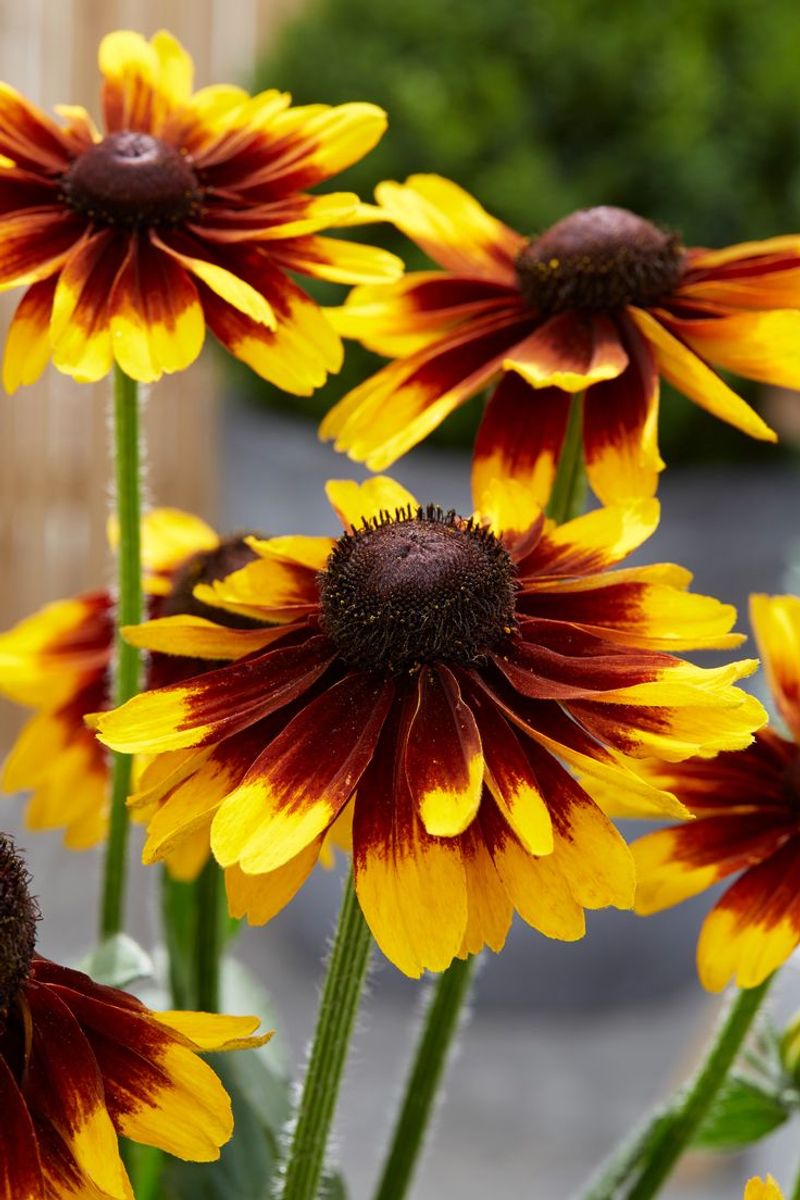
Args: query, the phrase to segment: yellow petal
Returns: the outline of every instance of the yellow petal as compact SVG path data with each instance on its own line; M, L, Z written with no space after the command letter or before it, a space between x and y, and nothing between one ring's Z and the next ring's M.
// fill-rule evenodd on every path
M796 740L800 743L800 598L786 595L772 597L763 594L751 596L750 615L770 688L782 716Z
M666 330L664 326L646 311L632 308L630 312L640 330L653 348L659 369L668 382L715 416L733 425L748 435L761 440L776 442L777 436L752 408L725 384L721 378L692 351Z
M245 538L246 543L257 554L263 557L274 557L297 563L316 571L324 570L335 543L333 538L291 535L262 539L252 536Z
M274 1030L253 1036L260 1023L260 1018L256 1016L236 1016L186 1011L160 1011L150 1014L157 1022L181 1034L203 1052L218 1052L251 1048L263 1045L272 1038Z
M397 510L411 509L415 513L418 506L416 499L409 491L389 477L377 475L360 484L354 481L329 481L326 485L326 494L330 503L346 528L358 528L385 513L394 516Z
M194 657L211 660L233 660L263 648L285 634L283 628L269 628L250 630L228 629L204 618L188 615L176 615L158 619L136 626L125 626L122 631L125 640L131 645L167 654Z
M750 988L758 986L792 954L800 940L800 932L795 921L789 915L775 922L764 923L740 919L735 912L716 906L705 919L698 942L697 953L698 970L702 984L708 991L721 992L733 976L739 988Z
M278 320L272 307L263 295L242 279L222 266L194 256L180 253L164 242L153 232L151 236L154 245L173 258L210 288L228 304L258 324L262 324L272 331L278 327Z
M376 189L376 198L389 219L446 269L468 275L476 274L513 281L513 262L526 241L523 237L492 216L468 193L450 180L434 174L417 174L409 177L404 185L392 182L381 183Z
M253 875L245 874L238 865L229 866L224 873L230 915L236 918L246 918L250 925L264 925L279 913L294 896L309 876L319 860L323 839L319 838L311 843L282 867L265 874Z
M495 479L483 485L478 499L479 509L474 516L479 523L486 523L498 537L509 536L512 540L521 537L531 529L541 516L542 510L536 501L532 490L513 480L502 481Z

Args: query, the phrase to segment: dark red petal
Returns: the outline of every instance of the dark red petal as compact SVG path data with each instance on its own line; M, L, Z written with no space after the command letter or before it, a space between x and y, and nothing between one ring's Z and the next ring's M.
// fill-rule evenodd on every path
M632 497L648 497L655 494L659 471L664 467L658 451L657 434L659 379L652 351L632 322L626 321L623 327L623 339L629 361L625 370L616 378L596 383L586 391L584 405L584 444L587 473L594 491L604 503L610 504Z
M566 700L591 698L594 693L611 691L658 679L665 669L675 665L677 659L655 652L627 651L592 635L554 621L531 621L520 624L523 640L515 642L506 654L492 654L492 660L517 691L536 700Z
M193 689L188 702L192 725L208 725L212 727L204 741L217 741L247 727L257 720L286 705L306 691L324 673L335 657L335 649L325 636L313 636L301 644L275 650L265 654L257 654L239 662L208 673L179 687Z
M83 234L86 222L72 214L56 207L43 207L5 216L0 219L0 285L11 285L43 278L57 270Z
M452 837L463 831L478 812L483 781L483 759L480 734L471 709L463 700L457 679L445 666L435 668L423 667L418 674L404 753L406 776L413 802L428 832L437 836Z
M394 696L394 684L374 675L352 672L304 707L254 762L236 791L224 800L214 820L211 843L217 860L226 867L238 862L248 874L264 874L282 867L329 827L353 793L374 752L380 731Z
M21 1092L4 1058L0 1055L0 1200L44 1200L44 1188L39 1150L31 1117Z
M473 493L477 506L481 508L481 496L496 479L500 484L517 483L529 489L537 502L544 505L548 500L563 444L571 401L570 395L558 388L535 389L515 372L505 374L489 399L478 432L474 448L472 469Z
M31 1049L24 1089L27 1102L32 1112L51 1124L63 1139L79 1166L101 1189L118 1196L124 1195L124 1172L118 1152L116 1135L106 1109L103 1081L94 1054L74 1014L60 996L57 988L33 982L26 990L32 1021Z

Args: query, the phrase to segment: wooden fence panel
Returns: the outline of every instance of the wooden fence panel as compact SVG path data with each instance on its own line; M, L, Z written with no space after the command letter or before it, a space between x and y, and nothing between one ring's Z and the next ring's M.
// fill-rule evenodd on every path
M4 628L46 601L103 583L110 571L105 542L109 481L107 408L111 384L78 385L49 367L41 381L11 397L0 396L0 628ZM60 102L82 103L97 115L99 88L96 48L103 34L115 28L133 28L149 36L159 27L169 28L187 47L195 59L198 87L213 81L247 80L259 49L290 0L98 0L0 0L0 77L48 109ZM148 400L145 421L149 449L148 492L153 501L183 507L214 520L217 476L216 427L219 416L214 357L207 351L193 369L155 385ZM18 725L18 716L4 703L0 715L0 748ZM18 294L0 300L0 335L3 340Z

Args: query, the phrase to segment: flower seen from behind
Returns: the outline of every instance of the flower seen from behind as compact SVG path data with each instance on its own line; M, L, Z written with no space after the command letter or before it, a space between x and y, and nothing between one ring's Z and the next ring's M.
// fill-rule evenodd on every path
M593 513L556 528L518 487L496 489L492 505L469 520L431 506L422 509L404 487L380 476L365 483L330 483L329 496L346 529L341 538L283 537L249 542L258 559L226 578L194 590L197 598L224 611L279 624L275 642L255 654L241 641L237 663L147 694L95 719L102 741L118 750L157 755L147 802L158 805L147 834L146 862L166 856L198 827L208 824L213 854L226 869L232 912L265 921L288 901L312 870L327 832L337 821L351 821L356 888L366 919L385 954L408 975L445 968L455 956L502 946L514 911L547 936L572 940L584 934L584 908L631 906L634 881L630 850L590 796L593 785L612 782L655 812L685 812L672 796L638 777L636 759L659 750L677 759L747 745L764 718L762 707L734 684L755 665L747 661L704 670L675 657L675 649L734 647L734 609L686 591L690 576L673 565L612 569L655 530L659 507L652 499ZM176 617L170 626L157 620L126 632L134 643L161 652L191 654L193 631ZM241 631L219 631L234 656ZM567 767L583 772L579 785Z
M100 46L103 128L100 133L86 111L73 105L59 108L60 124L5 84L0 85L0 289L27 286L7 337L2 379L7 390L35 381L51 358L58 369L84 382L102 378L115 362L133 379L148 382L191 365L202 348L206 326L229 351L284 391L308 395L342 364L342 343L318 307L290 277L292 273L347 283L394 279L402 269L399 261L382 250L321 236L321 231L353 221L359 201L352 193L312 194L309 190L363 157L381 137L387 123L383 111L367 103L292 107L290 96L273 90L251 97L240 88L223 84L192 92L193 63L179 43L163 30L148 41L135 32L119 31L105 37Z
M645 915L671 906L731 876L737 876L704 920L696 952L701 981L711 991L720 991L733 977L739 987L756 987L792 953L800 942L800 902L796 883L800 869L800 600L794 596L753 596L750 615L776 705L792 736L787 739L770 727L757 732L754 742L743 751L723 753L714 762L652 763L646 773L658 785L672 790L696 820L647 835L633 845L639 877L636 908Z
M395 360L341 399L322 422L321 435L373 470L383 470L437 427L454 409L487 387L494 386L475 444L472 485L478 504L497 478L523 483L541 504L547 503L565 433L571 395L584 391L583 440L589 481L603 503L654 495L662 465L657 442L659 381L662 377L702 407L753 437L775 441L775 435L713 368L784 387L800 387L800 234L714 250L685 249L678 236L620 208L598 207L576 212L530 240L495 219L456 184L434 175L416 175L405 184L381 183L376 193L385 215L432 258L439 269L412 273L392 285L357 287L331 316L342 333Z
M252 1036L259 1019L186 1012L152 1012L129 993L96 984L85 974L61 966L35 953L38 910L28 891L29 877L10 839L0 834L0 1085L0 1195L5 1200L56 1200L89 1197L129 1200L134 1195L118 1148L118 1135L192 1161L214 1161L234 1130L230 1101L214 1071L198 1056L206 1051L236 1049L262 1044L272 1035Z

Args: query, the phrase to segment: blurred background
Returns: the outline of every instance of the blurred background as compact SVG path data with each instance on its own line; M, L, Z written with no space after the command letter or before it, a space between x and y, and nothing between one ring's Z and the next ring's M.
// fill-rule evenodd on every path
M800 229L800 25L794 0L755 6L743 0L662 0L643 3L527 0L241 0L0 0L0 76L44 105L97 102L96 43L110 28L171 29L195 56L198 85L223 80L289 89L300 102L372 99L390 112L390 131L375 153L335 182L369 198L377 181L427 170L451 176L514 227L532 235L576 207L605 203L626 206L682 231L687 244L716 246ZM496 1196L556 1200L571 1195L624 1131L688 1071L718 1007L696 982L692 953L708 898L647 921L619 913L594 914L586 941L570 947L548 942L520 924L500 957L487 956L434 1143L418 1179L415 1200ZM327 533L335 527L321 491L325 478L364 474L316 441L315 420L379 361L352 345L342 374L310 400L285 397L209 348L191 372L156 386L148 406L149 488L153 500L197 511L224 529ZM696 572L696 587L739 605L745 626L747 592L800 588L800 404L794 394L746 385L746 394L782 434L779 449L751 442L670 392L663 402L661 446L670 467L662 484L663 524L641 557L679 561ZM104 386L80 387L51 370L39 384L0 404L0 628L48 600L99 585L109 578L104 532L108 469ZM354 1200L368 1196L389 1117L385 1090L398 1091L420 989L378 963L347 1085L338 1136ZM290 1059L298 1062L312 1027L322 957L338 903L338 876L321 871L267 931L246 931L239 949L273 994L281 1038ZM2 822L27 846L46 917L42 932L43 952L74 960L89 948L93 932L98 860L66 855L56 837L23 833L20 800L6 800ZM392 472L422 498L468 510L468 449L481 409L476 399ZM747 1166L739 1160L693 1157L665 1194L694 1200L739 1197ZM146 943L154 938L153 878L138 868L132 878L136 931ZM777 1138L747 1164L787 1175L787 1147ZM389 231L371 228L368 235L421 266L415 250ZM6 704L0 713L0 742L5 748L19 726L19 715ZM789 971L780 1001L788 1010L800 1000L797 975ZM319 286L319 299L338 303L344 291Z

